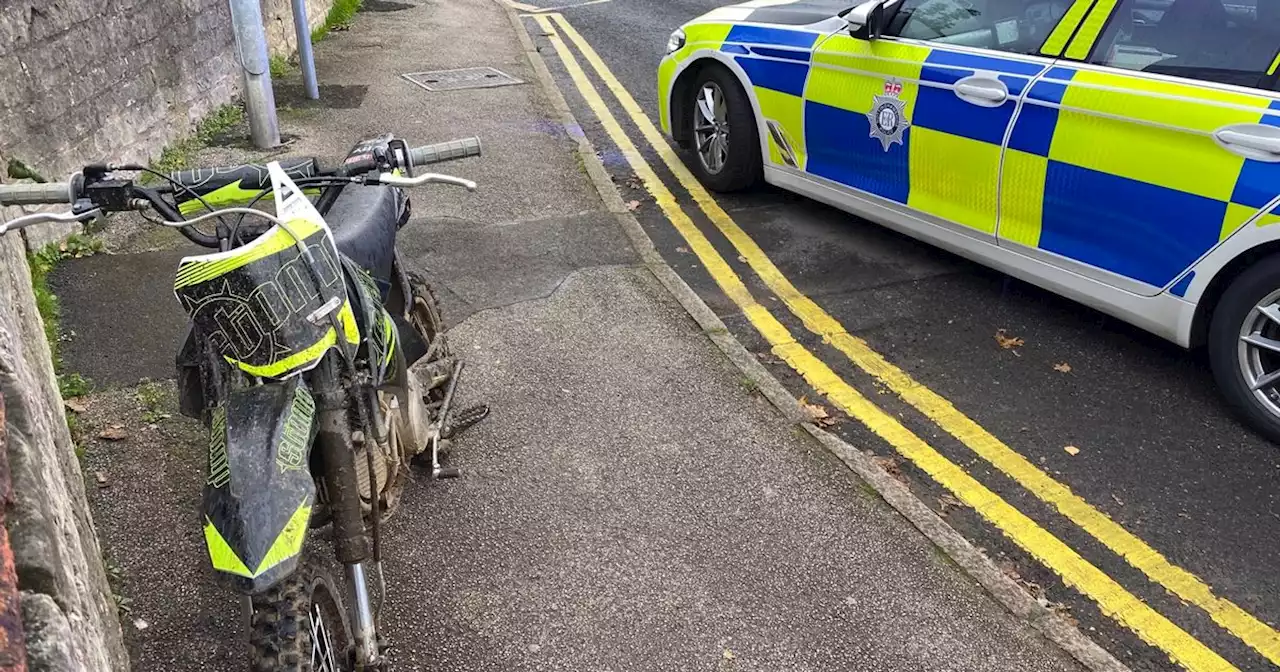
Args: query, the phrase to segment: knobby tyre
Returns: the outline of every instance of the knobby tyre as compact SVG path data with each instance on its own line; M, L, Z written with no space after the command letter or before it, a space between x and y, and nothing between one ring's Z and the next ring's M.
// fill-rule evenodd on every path
M270 590L252 598L252 614L250 620L250 668L252 672L346 672L353 669L350 663L351 637L349 626L339 593L329 573L315 564L303 562L295 573Z

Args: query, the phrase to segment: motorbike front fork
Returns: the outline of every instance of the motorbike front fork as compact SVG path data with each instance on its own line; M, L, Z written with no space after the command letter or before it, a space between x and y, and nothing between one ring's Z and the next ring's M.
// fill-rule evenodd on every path
M335 363L330 361L320 364L325 369L319 378L327 382L315 394L318 410L318 431L315 445L324 466L322 477L332 515L333 544L336 557L344 567L348 592L347 603L355 649L356 669L380 669L382 659L365 564L371 555L370 540L364 525L351 431L347 406L356 400L348 400L338 378Z

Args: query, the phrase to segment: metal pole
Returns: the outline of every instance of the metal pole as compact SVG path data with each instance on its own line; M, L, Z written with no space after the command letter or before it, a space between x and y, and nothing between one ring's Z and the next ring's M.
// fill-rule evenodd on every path
M234 34L242 68L244 88L244 99L253 142L259 148L271 148L280 145L278 122L269 68L268 50L259 0L229 0Z
M298 57L301 66L304 84L308 98L315 100L319 98L319 93L312 47L310 26L307 11L306 0L292 0L292 9L297 40Z

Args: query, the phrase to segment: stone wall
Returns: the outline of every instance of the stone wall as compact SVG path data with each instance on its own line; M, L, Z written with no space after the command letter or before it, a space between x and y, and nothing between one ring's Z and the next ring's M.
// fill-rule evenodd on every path
M227 0L0 0L0 173L9 159L18 158L51 179L61 179L86 163L106 160L147 162L171 142L187 134L209 111L232 100L241 86ZM13 495L5 510L17 574L31 672L125 671L129 666L84 489L84 480L65 421L48 348L34 300L25 253L69 232L46 226L24 230L23 235L0 238L0 392L7 408L5 448L11 467ZM289 0L264 0L264 22L274 53L293 53L295 44ZM307 0L312 27L322 25L333 0Z
M146 162L173 140L185 135L213 109L230 101L241 87L227 0L3 0L0 4L0 166L15 156L37 169L50 179L59 179L86 163L105 160ZM264 22L274 53L292 53L296 45L289 0L264 0ZM46 227L26 232L32 249L68 232ZM322 25L333 0L307 0L312 26Z
M19 236L0 237L0 390L6 409L5 442L13 491L3 519L9 532L19 586L29 668L33 672L103 672L128 670L128 661L97 538L86 500L84 479L66 423L41 319L36 310L24 246Z
M288 57L296 53L297 43L290 0L263 0L264 23L271 53ZM308 19L313 30L323 24L329 11L333 5L333 0L306 0Z

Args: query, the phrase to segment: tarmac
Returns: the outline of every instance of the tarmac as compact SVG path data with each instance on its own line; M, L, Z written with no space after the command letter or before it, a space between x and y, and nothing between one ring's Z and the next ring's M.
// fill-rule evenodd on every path
M401 252L438 288L454 351L467 360L459 403L488 402L492 416L457 439L449 464L466 472L458 481L413 481L383 538L390 597L383 615L395 670L1082 670L1027 612L1016 615L979 584L993 581L939 546L900 511L911 504L885 502L893 486L857 477L845 457L815 438L748 364L728 355L727 333L708 326L706 308L644 244L643 234L614 195L600 193L600 162L588 153L503 7L489 0L379 4L315 48L323 93L319 105L296 102L281 115L292 153L336 159L362 136L393 132L417 144L479 134L486 155L438 168L480 182L476 194L440 187L412 191L415 217L401 233ZM224 670L244 663L243 633L236 599L213 586L196 514L205 464L199 427L177 415L171 382L139 384L140 379L169 380L183 318L168 288L183 242L120 221L103 234L113 254L66 261L53 278L72 337L63 349L67 367L93 378L98 391L81 401L94 516L124 604L126 633L136 670ZM489 65L523 80L518 86L430 93L401 78L401 73ZM253 151L231 145L202 153L205 164L245 160ZM124 440L96 438L113 424Z

